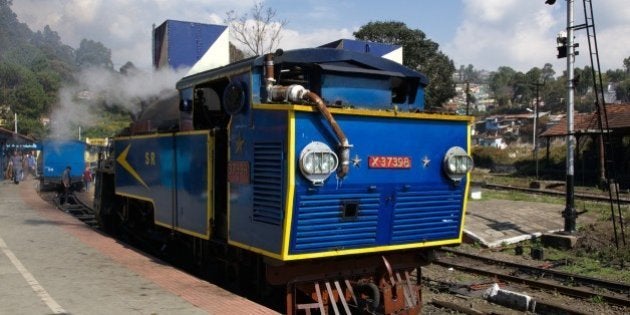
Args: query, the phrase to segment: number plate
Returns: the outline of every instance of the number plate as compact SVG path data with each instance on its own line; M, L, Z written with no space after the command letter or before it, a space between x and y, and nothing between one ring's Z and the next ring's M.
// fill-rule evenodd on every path
M400 169L407 169L411 168L411 158L407 156L369 156L368 158L369 164L369 168Z

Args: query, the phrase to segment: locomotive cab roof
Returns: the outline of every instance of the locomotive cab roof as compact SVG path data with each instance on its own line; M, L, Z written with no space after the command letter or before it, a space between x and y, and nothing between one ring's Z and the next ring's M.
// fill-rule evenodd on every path
M274 56L274 65L282 67L283 64L304 65L309 65L316 66L325 71L338 72L349 72L404 78L424 88L429 82L428 78L423 74L390 60L380 57L365 53L329 48L307 48L286 51L278 50ZM265 56L257 56L246 59L221 67L209 70L183 78L176 85L178 89L193 86L212 79L214 72L217 78L225 76L228 73L233 73L242 71L245 67L263 67L265 64Z

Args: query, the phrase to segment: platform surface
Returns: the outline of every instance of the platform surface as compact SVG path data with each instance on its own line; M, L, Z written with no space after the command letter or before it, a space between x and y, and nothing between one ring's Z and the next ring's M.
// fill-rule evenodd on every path
M0 182L0 314L275 314L275 312L264 307L176 269L158 259L136 251L87 226L73 217L49 205L41 199L35 191L35 181L28 180L17 185L5 180Z
M464 229L465 236L486 247L492 248L516 243L540 236L546 233L551 233L563 230L564 220L561 213L564 209L563 205L534 202L503 200L490 199L486 200L469 200Z

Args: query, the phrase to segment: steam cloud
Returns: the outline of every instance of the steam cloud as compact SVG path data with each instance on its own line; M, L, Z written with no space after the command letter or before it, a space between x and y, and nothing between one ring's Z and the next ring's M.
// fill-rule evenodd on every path
M173 70L167 67L153 72L133 71L124 75L114 71L98 68L89 68L82 71L77 75L77 85L63 87L59 93L59 104L51 115L51 137L56 138L67 139L78 138L79 126L83 129L95 126L103 118L98 114L103 112L103 106L110 107L116 106L127 110L135 116L140 112L141 108L140 102L154 99L168 91L174 91L176 82L185 75L188 69Z

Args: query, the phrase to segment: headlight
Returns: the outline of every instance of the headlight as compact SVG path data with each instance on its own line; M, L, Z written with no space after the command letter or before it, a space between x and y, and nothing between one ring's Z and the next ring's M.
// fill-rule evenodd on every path
M456 183L460 182L465 175L472 170L473 166L473 160L462 147L451 147L447 152L444 158L444 162L443 163L445 172L448 177Z
M299 161L301 173L315 185L318 186L323 185L323 183L330 175L336 171L338 164L338 156L331 150L329 146L322 142L314 141L307 145L301 152Z

